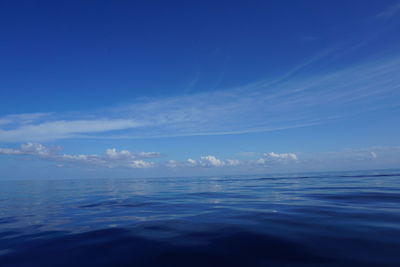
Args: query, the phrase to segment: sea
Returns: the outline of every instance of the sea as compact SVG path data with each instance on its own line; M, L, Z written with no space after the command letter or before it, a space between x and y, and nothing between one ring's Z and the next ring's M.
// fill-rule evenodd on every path
M56 179L0 180L0 266L263 266L400 266L400 170L377 170L371 171L239 176L140 178L80 179L62 180Z

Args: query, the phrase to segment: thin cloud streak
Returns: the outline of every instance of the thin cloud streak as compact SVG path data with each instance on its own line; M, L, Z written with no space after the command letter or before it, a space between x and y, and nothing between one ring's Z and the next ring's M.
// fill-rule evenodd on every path
M74 138L79 134L112 131L142 126L140 123L132 120L122 119L95 119L93 120L73 120L69 121L65 120L45 122L36 124L23 124L23 125L11 130L0 130L0 140L4 142L27 141L27 140L36 142L70 138ZM21 124L17 119L13 123Z
M390 19L399 14L400 10L400 2L399 2L395 4L391 6L390 6L378 14L376 16L377 19Z

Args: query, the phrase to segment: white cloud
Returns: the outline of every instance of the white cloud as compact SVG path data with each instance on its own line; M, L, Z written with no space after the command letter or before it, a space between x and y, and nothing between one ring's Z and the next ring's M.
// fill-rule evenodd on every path
M21 155L35 155L43 157L48 157L54 155L61 148L57 147L54 147L50 148L37 143L27 142L29 143L21 144L19 148L0 148L0 154Z
M188 158L187 161L188 164L193 166L197 165L197 161L190 158Z
M108 167L110 168L119 167L142 168L149 168L154 166L154 163L142 160L145 158L161 156L161 154L157 152L147 152L133 153L127 150L117 151L115 148L107 149L104 155L91 154L93 155L84 154L79 155L61 154L57 153L62 149L58 147L50 148L38 143L27 143L22 145L18 148L0 148L0 154L11 155L29 155L58 162L67 162L88 164Z
M132 153L127 150L123 150L119 152L114 148L111 148L106 150L106 156L111 159L127 159L132 158Z
M130 164L129 166L133 168L149 168L154 166L154 163L153 162L149 162L141 160L133 160Z
M37 155L41 156L46 157L53 155L55 153L54 149L51 149L40 144L34 143L25 143L27 144L22 144L19 150L24 153L27 154Z
M89 155L82 154L80 155L76 155L65 154L61 155L58 155L52 158L55 159L53 160L60 161L71 162L82 163L99 165L103 165L109 167L111 167L108 161L103 157L99 156L95 154Z
M241 163L240 162L239 160L233 160L229 159L225 160L218 159L218 158L212 155L209 155L205 156L201 156L199 160L195 160L191 158L189 158L185 161L182 162L174 160L169 160L165 165L165 166L173 168L182 167L214 167L233 166L237 166Z
M214 156L210 155L206 156L202 156L200 159L200 163L202 166L206 166L217 167L224 166L225 164L226 163L219 159Z
M256 165L275 165L291 163L296 162L299 160L297 155L294 153L280 153L271 152L267 153L264 153L262 158L261 158L251 161L248 162L253 163Z
M209 168L214 167L218 168L223 167L227 168L232 167L247 167L265 165L276 165L289 163L298 161L297 155L293 153L285 153L279 154L272 152L268 153L264 153L262 158L251 160L227 159L220 159L213 155L201 156L199 160L195 160L189 157L186 161L181 162L174 160L169 160L165 166L173 168L182 167L207 167ZM252 152L248 152L252 155L258 155L261 153Z
M265 153L264 156L267 159L287 160L298 160L297 155L293 153L284 153L280 154L272 152L268 153Z
M233 170L250 172L254 171L279 170L283 168L286 170L293 169L305 170L333 168L341 169L339 167L352 168L362 168L376 166L376 167L393 165L397 166L400 161L400 147L377 147L362 149L346 149L341 151L313 153L276 153L274 152L262 153L262 157L258 158L242 160L236 159L221 159L213 155L202 156L197 159L189 158L183 161L171 160L156 163L145 159L159 157L163 155L158 152L144 152L134 153L128 150L118 150L114 148L107 149L104 154L100 155L94 154L62 154L59 147L49 147L36 143L27 143L21 145L17 148L0 148L0 154L9 155L27 155L51 161L56 162L58 167L67 166L70 164L82 164L112 168L158 168L205 169ZM260 155L260 153L251 153L251 155Z

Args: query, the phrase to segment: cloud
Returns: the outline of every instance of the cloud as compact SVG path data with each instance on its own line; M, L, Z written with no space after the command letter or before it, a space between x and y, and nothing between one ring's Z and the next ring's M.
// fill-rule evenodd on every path
M265 158L269 159L278 160L298 160L297 155L293 153L284 153L280 154L272 152L268 153L266 153L264 154Z
M210 156L202 156L200 159L200 163L202 166L213 167L218 167L226 165L224 164L226 163L219 159L214 156L208 155Z
M8 121L8 124L15 124L19 126L11 129L0 129L0 140L4 142L25 141L28 139L32 141L41 141L71 138L84 134L91 133L105 132L138 127L142 124L133 120L123 119L104 119L82 120L63 120L26 124L28 123L21 123L20 117L13 117L14 121ZM35 122L34 118L31 122Z
M204 167L208 168L231 167L249 167L257 165L266 165L264 166L284 164L297 161L298 157L293 153L287 153L279 154L272 152L269 153L264 153L262 158L251 160L227 159L224 160L212 155L202 156L197 160L190 158L183 162L181 162L174 160L169 160L166 164L167 167L177 168L178 167ZM251 152L258 156L260 153Z
M208 168L215 167L222 167L237 166L241 164L240 160L232 159L222 160L212 155L208 155L206 156L201 156L199 160L195 160L191 158L189 158L185 161L182 162L174 160L170 160L166 162L165 166L168 167L172 168L185 167L204 167Z
M13 149L15 148L0 148L0 154L17 155L34 155L44 157L49 157L55 155L55 153L61 148L57 147L50 148L37 143L32 143L30 142L25 144L21 144L19 148Z
M157 158L162 156L163 155L159 152L139 152L138 155L139 157L144 158Z
M34 122L40 119L50 115L50 113L27 113L25 114L11 114L0 118L0 126L3 125L15 124L16 123L20 125L27 124Z
M240 160L234 159L230 159L222 160L217 158L217 157L211 155L205 156L200 157L200 160L196 161L189 158L186 162L193 166L210 167L227 167L238 166L242 163Z
M252 152L238 153L239 156L246 156L251 158L239 159L221 159L213 155L201 156L198 160L190 158L185 161L181 161L171 160L167 162L165 166L173 168L185 168L189 167L196 168L219 168L221 169L236 168L237 170L244 169L250 172L256 170L278 170L291 170L295 169L297 170L326 169L324 168L341 169L344 165L347 168L367 168L385 166L389 164L396 166L400 159L400 147L372 147L361 149L346 149L339 151L311 153L301 152L291 153L287 153L265 152L267 153Z
M145 152L133 153L127 150L117 151L115 148L107 149L104 155L98 155L94 154L90 155L84 154L78 155L60 154L61 148L59 147L47 147L38 143L27 143L22 145L18 148L0 148L0 154L7 155L29 155L53 161L60 162L80 163L85 164L94 165L112 168L118 167L141 168L149 168L154 166L153 162L144 161L143 159L161 157L161 153L157 152Z
M110 148L112 149L107 149L105 155L109 160L120 160L118 161L125 160L132 160L140 158L158 158L162 156L162 154L158 152L140 152L135 154L127 150L124 150L118 151L114 148Z
M188 162L186 163L192 166L196 166L197 165L197 161L190 158L188 158L186 162Z
M129 165L130 167L135 168L150 168L154 166L154 163L153 162L149 162L141 160L133 160Z
M212 155L201 156L197 159L189 158L183 161L171 160L152 162L147 159L164 157L160 152L142 152L134 153L128 150L118 150L114 148L107 149L104 154L100 155L94 154L63 154L60 147L48 147L38 143L25 143L16 148L0 148L0 154L7 155L26 155L57 163L56 166L61 167L71 166L77 164L92 166L112 168L131 168L138 169L155 168L159 170L171 169L204 170L209 170L213 169L222 171L245 171L246 173L270 171L287 171L292 170L301 171L335 169L350 169L392 167L397 166L400 161L400 147L375 147L360 149L347 149L340 151L312 153L299 152L293 153L278 153L274 152L258 153L254 152L248 153L253 157L250 159L222 159Z
M128 159L132 157L132 153L127 150L123 150L119 152L114 148L110 149L107 149L106 152L106 156L111 159L117 159L115 160L124 159Z
M298 161L298 156L294 153L283 153L279 154L279 153L270 152L268 153L264 153L262 158L256 159L255 161L251 161L258 165L268 165L285 164Z
M336 71L324 72L320 71L318 75L297 75L304 70L316 64L327 53L296 68L277 79L266 79L249 84L229 89L152 99L139 99L129 105L103 109L97 112L87 112L40 114L17 114L0 117L0 142L43 142L51 140L74 138L92 138L113 139L150 138L180 136L234 134L279 130L314 125L368 111L400 105L400 58L395 57L391 59L364 63Z
M393 5L388 7L384 10L376 15L376 18L381 19L390 19L395 16L400 12L400 2L397 2L397 3Z

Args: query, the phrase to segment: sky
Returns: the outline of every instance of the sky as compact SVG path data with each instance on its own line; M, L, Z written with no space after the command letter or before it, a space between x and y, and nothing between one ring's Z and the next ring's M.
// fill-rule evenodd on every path
M237 1L40 1L6 0L0 2L0 179L76 178L220 175L399 168L400 161L400 0L346 0L324 1L315 0Z

